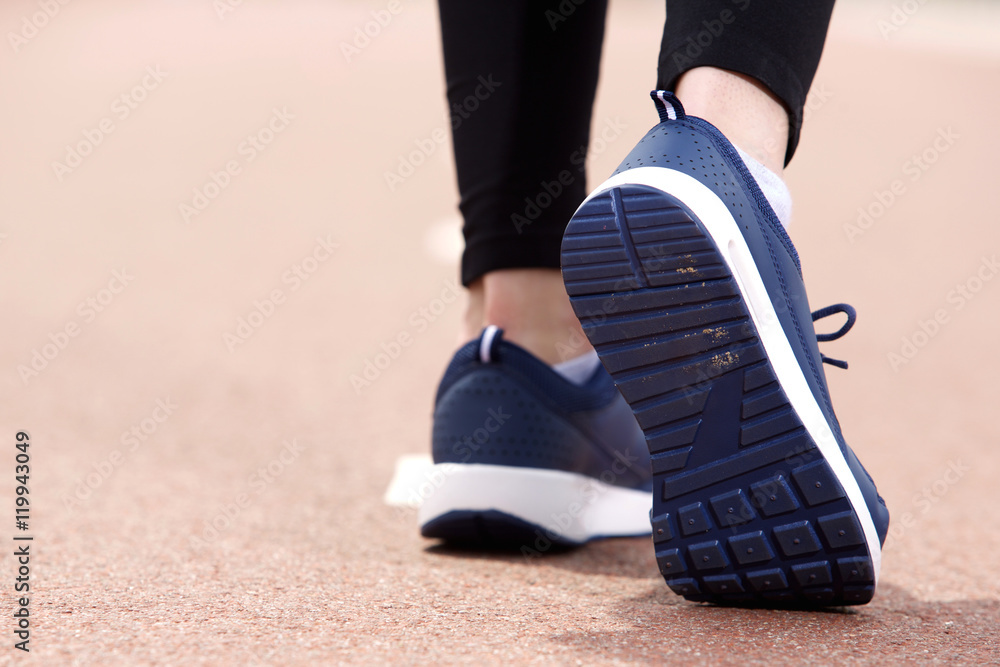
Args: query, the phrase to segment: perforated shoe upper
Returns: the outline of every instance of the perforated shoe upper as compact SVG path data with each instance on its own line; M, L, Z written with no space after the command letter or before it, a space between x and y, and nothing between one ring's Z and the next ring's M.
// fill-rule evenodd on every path
M644 437L632 412L601 365L582 386L571 383L524 349L503 339L499 332L484 346L483 336L465 345L456 353L439 386L433 418L432 449L434 463L486 464L551 469L584 474L608 484L632 488L652 488L649 457Z

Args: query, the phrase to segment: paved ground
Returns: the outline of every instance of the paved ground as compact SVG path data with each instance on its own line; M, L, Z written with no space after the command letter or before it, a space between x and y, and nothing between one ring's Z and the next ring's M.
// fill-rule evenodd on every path
M13 514L14 434L22 428L31 434L31 655L37 664L293 664L341 662L625 662L667 659L759 663L997 662L1000 619L1000 515L995 502L1000 428L995 417L1000 233L995 206L1000 71L996 11L984 3L927 3L912 16L892 13L892 2L850 3L838 9L799 154L788 175L797 200L793 227L816 306L847 300L862 313L855 331L828 351L851 362L851 371L831 373L844 430L879 482L896 520L876 601L862 610L798 613L721 609L686 603L662 585L646 540L617 540L540 558L444 551L417 535L414 512L381 502L398 456L426 451L432 391L452 348L461 302L455 299L455 191L449 144L434 141L446 124L434 4L410 1L368 40L344 51L385 2L244 2L219 18L210 0L139 4L107 0L70 3L48 19L34 2L11 0L0 11L7 46L0 50L0 275L3 311L0 359L1 505ZM645 94L653 82L660 2L615 1L594 128L623 127L592 161L594 179L602 178L656 118ZM24 656L13 648L14 519L4 531L0 662ZM421 145L430 154L411 169L400 165ZM406 333L394 359L379 357Z

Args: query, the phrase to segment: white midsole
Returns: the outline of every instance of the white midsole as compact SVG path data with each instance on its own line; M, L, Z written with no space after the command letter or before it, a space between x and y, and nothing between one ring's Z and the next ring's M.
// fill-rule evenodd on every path
M496 510L538 526L551 536L558 536L565 540L581 543L596 537L645 535L650 533L651 492L614 486L585 475L557 470L481 464L446 464L434 466L435 490L424 499L418 514L420 526L453 511L479 511Z
M623 172L609 178L590 194L585 202L611 188L634 184L649 186L675 197L691 210L710 234L735 278L775 373L793 408L839 480L861 524L872 560L874 579L877 584L881 563L881 550L877 532L859 486L820 407L817 403L784 331L746 242L726 204L706 186L691 176L671 169L658 167L640 167Z

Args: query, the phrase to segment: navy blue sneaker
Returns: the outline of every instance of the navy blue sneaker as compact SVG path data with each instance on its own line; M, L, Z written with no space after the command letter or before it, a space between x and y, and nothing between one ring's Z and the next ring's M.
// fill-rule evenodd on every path
M488 326L479 338L458 350L439 386L434 411L432 441L434 492L426 498L419 511L420 532L426 537L504 548L519 548L529 556L556 545L568 546L603 537L649 535L652 482L648 454L641 429L605 370L599 365L583 385L573 384L524 349L502 339L502 330Z
M830 400L822 362L845 365L822 356L816 342L841 337L854 322L853 309L840 305L811 314L795 248L735 149L717 129L702 119L687 116L673 95L658 90L653 95L662 119L628 155L613 176L590 194L571 220L561 246L564 283L586 333L644 430L654 473L653 537L658 567L672 590L690 600L752 605L843 605L868 603L876 588L889 514L872 481L845 442ZM817 337L812 321L835 312L847 313L848 321L838 333Z

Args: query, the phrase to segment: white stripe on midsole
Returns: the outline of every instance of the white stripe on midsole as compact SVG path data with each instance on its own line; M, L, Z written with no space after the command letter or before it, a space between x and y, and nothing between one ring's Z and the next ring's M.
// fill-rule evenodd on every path
M420 526L453 511L479 511L496 510L539 526L547 532L575 542L583 542L595 537L644 535L650 533L651 492L614 486L585 475L557 470L482 464L445 464L436 465L428 477L430 491L424 499L418 514Z
M675 197L692 211L708 231L735 278L749 310L767 355L781 385L799 418L838 478L862 526L873 563L874 579L877 584L881 563L881 550L877 532L860 488L820 407L817 403L784 331L746 242L726 204L706 186L691 176L668 168L640 167L614 175L593 191L584 203L609 189L633 184L649 186Z

